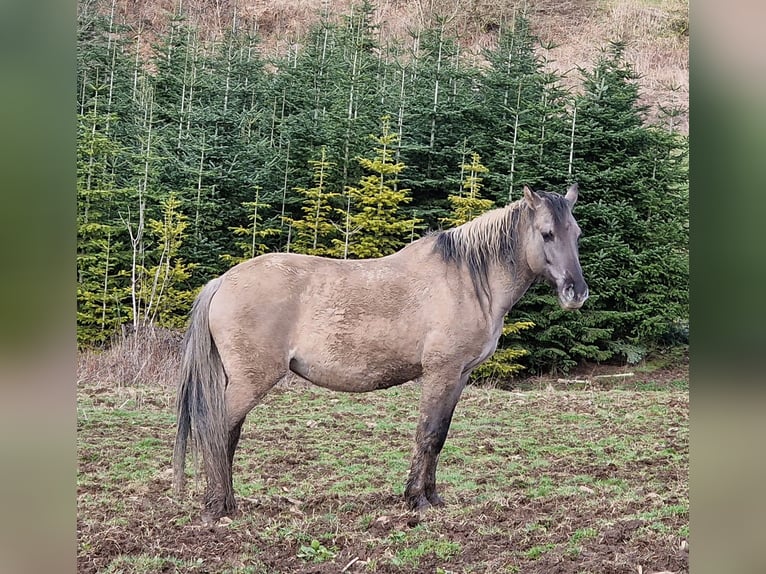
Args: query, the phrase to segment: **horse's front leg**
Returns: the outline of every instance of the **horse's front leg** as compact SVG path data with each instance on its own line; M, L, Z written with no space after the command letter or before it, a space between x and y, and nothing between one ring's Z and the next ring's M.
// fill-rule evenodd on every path
M422 382L422 391L420 403L420 417L416 433L414 452L405 491L405 499L411 509L421 511L430 506L440 506L444 504L436 489L436 469L439 455L445 442L455 407L467 379L459 371L423 373Z

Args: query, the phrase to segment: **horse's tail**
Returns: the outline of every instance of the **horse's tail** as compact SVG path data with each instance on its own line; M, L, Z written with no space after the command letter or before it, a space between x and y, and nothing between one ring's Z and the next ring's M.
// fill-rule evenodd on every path
M226 424L226 410L225 399L226 373L209 329L209 311L210 301L219 288L221 280L217 278L206 284L196 298L192 307L189 325L182 344L180 372L177 393L177 430L173 455L174 485L177 493L182 492L185 484L185 464L188 436L192 437L194 451L202 456L208 482L221 486L225 497L233 497L231 490L230 471L227 467L228 431Z

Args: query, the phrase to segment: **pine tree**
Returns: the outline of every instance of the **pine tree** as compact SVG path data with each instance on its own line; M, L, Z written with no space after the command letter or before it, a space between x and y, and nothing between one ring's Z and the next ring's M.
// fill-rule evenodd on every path
M461 225L480 215L484 212L495 207L495 203L491 200L481 198L481 190L483 178L479 175L487 174L489 170L482 164L478 153L471 152L471 163L461 163L461 176L462 188L466 193L458 195L450 195L448 198L453 207L450 216L443 221L451 226ZM527 321L512 321L507 315L504 321L503 332L496 351L490 358L473 371L471 381L497 380L508 379L525 368L517 359L528 355L528 351L513 344L511 338L521 331L533 327L534 323Z
M624 45L615 42L591 70L583 72L585 90L578 102L578 130L580 134L574 149L576 175L586 189L593 189L579 215L584 225L593 230L583 246L584 269L591 277L595 298L591 307L613 331L608 349L633 361L638 360L673 330L678 323L688 321L688 183L685 169L686 145L681 136L644 124L646 108L640 105L636 75L624 58Z
M496 352L488 359L474 370L471 377L472 381L503 381L507 380L525 369L524 365L518 362L519 359L528 355L529 351L517 346L514 340L521 332L536 326L530 321L511 321L507 316Z
M147 250L141 276L143 279L138 294L140 301L139 307L142 311L141 326L158 324L169 327L181 327L185 322L184 316L193 301L194 294L187 284L192 266L185 263L178 257L188 225L187 216L180 212L181 201L172 193L160 201L162 219L149 219L147 233L150 244Z
M401 107L401 156L406 165L419 166L402 179L402 184L412 190L413 205L432 227L437 227L440 219L446 216L449 209L444 184L454 172L454 159L464 147L466 140L471 147L477 135L472 125L477 106L476 91L477 70L464 64L460 56L460 46L456 39L448 34L446 21L438 19L432 28L418 32L414 39L409 60L400 64L406 68L407 76L402 88L406 95Z
M576 99L576 120L572 116L572 172L582 191L574 213L583 231L580 249L580 259L591 294L583 310L571 313L555 309L555 297L544 287L534 288L519 304L514 312L537 323L535 337L524 337L524 345L532 352L528 363L536 370L555 368L565 370L584 360L603 361L615 356L632 363L640 360L688 320L688 190L683 163L686 152L684 143L678 136L645 124L645 108L640 105L636 76L623 57L623 45L613 44L591 70L583 70L584 93Z
M546 71L545 63L538 47L539 40L531 31L529 22L524 13L515 14L512 26L501 28L496 48L484 52L490 66L483 75L481 96L483 101L476 123L482 127L476 131L484 136L474 147L486 157L489 170L488 183L495 194L495 199L504 203L518 199L524 184L543 189L559 184L566 176L565 158L568 150L566 137L565 114L566 93L558 86L560 78L556 74Z
M95 110L79 117L77 193L78 200L77 275L77 308L78 344L105 344L127 314L120 303L125 293L118 276L120 267L124 262L124 245L120 239L120 228L114 222L114 214L127 194L125 190L117 188L112 166L124 149L104 130L106 125L117 120L117 116L98 114Z
M398 188L398 176L405 168L404 163L393 161L398 137L390 128L390 118L386 115L382 119L382 135L370 136L377 145L375 158L359 158L360 165L369 173L361 178L359 187L347 187L347 211L345 215L344 240L334 240L334 254L345 257L364 258L380 257L393 253L402 247L417 222L412 218L402 218L401 206L410 201L409 190Z

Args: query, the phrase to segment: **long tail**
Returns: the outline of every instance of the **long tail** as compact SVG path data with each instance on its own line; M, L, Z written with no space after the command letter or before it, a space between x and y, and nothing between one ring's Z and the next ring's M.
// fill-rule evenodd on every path
M208 315L210 302L220 285L220 277L206 284L197 297L192 307L189 325L182 344L180 375L177 391L177 430L173 455L174 485L177 493L183 492L185 481L185 463L188 437L192 435L193 447L197 453L202 455L208 483L222 486L224 496L232 496L227 462L228 432L226 421L225 391L226 375L218 352L209 330L209 320Z

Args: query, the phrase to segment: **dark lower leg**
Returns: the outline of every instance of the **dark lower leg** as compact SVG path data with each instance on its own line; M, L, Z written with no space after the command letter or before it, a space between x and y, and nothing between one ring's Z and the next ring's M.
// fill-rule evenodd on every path
M410 508L421 511L429 506L440 506L444 504L436 489L436 471L439 455L445 442L452 415L452 408L448 413L436 419L433 423L422 417L416 435L416 446L405 491L405 497Z
M211 474L208 472L208 482L204 500L203 522L213 522L222 517L232 515L236 509L233 487L232 468L234 455L240 438L244 417L229 431L226 458L226 464L222 475L211 480Z

